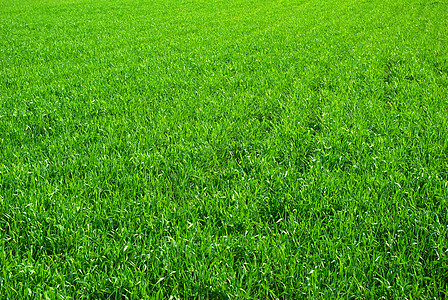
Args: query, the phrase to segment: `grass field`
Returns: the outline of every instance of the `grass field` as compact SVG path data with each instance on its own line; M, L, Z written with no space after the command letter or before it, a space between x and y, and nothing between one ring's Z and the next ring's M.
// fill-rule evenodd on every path
M448 289L448 0L41 0L2 0L0 7L0 299L298 299L307 298L380 299L445 299Z

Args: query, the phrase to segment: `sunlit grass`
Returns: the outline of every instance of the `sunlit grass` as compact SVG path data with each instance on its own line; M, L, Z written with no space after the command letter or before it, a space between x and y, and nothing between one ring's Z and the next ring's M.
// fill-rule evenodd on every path
M446 297L448 289L447 203L448 191L448 5L447 1L237 0L208 1L126 0L103 1L9 0L0 3L0 299L73 299L208 298L293 299L308 298L429 299Z

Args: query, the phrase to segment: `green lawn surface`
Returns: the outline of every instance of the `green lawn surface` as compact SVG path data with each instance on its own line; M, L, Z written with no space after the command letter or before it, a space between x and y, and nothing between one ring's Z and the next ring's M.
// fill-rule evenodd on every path
M0 299L435 299L444 299L448 292L448 0L21 0L0 0Z

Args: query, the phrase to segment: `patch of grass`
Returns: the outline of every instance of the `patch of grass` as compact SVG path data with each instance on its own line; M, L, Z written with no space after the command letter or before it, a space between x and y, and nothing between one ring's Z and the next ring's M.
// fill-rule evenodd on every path
M133 0L94 1L86 0L3 1L0 10L0 233L0 299L129 299L202 298L219 299L382 298L411 299L444 298L448 291L447 201L448 197L448 70L448 3L444 1L240 0L201 1Z

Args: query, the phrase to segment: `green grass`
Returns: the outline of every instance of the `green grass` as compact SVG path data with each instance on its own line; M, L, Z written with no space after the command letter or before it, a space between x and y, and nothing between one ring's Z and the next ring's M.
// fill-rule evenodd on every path
M400 299L442 299L448 295L448 2L444 0L209 0L3 0L0 4L0 299L9 299L189 299L299 299L303 298Z

